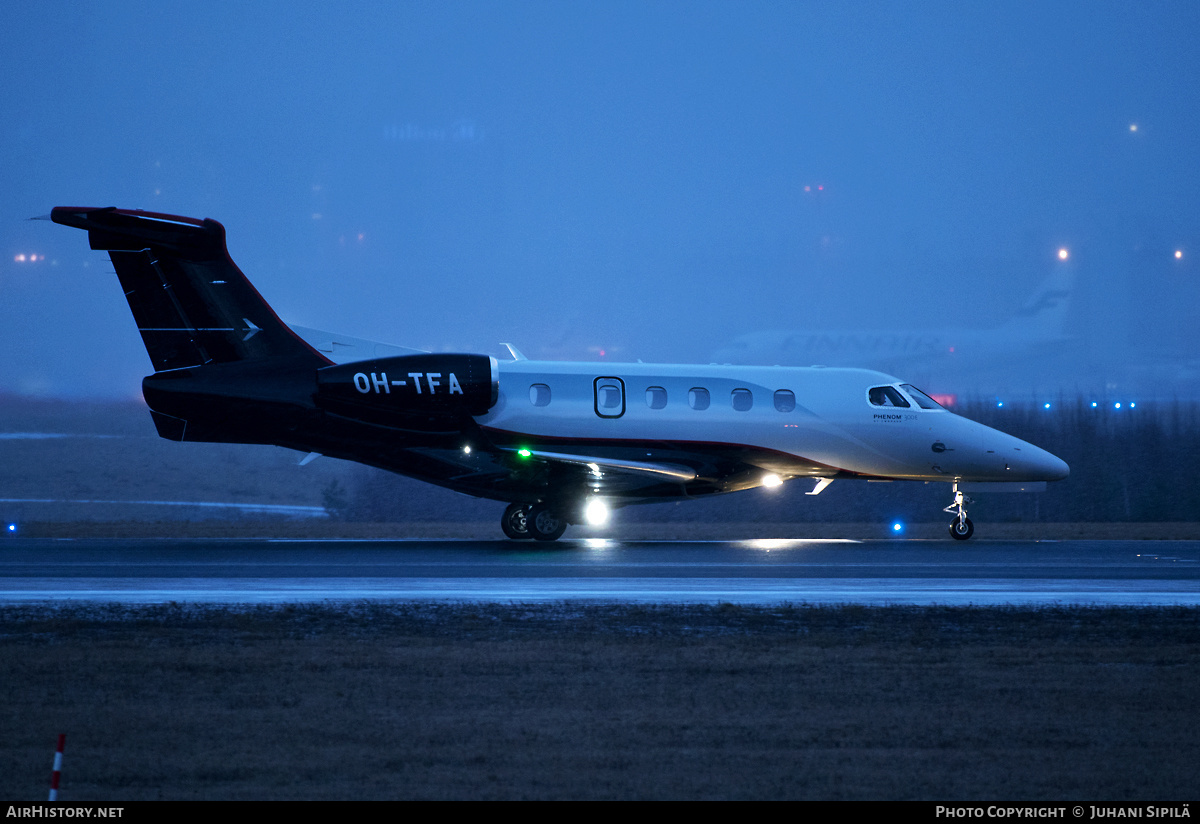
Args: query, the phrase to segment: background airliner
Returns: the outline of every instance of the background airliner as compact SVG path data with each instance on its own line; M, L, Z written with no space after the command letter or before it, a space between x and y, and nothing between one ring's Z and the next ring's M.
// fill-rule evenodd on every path
M949 326L935 329L906 328L896 323L897 316L889 314L867 329L803 329L755 331L739 336L712 354L717 363L805 366L813 365L866 367L903 375L926 383L928 389L941 390L965 383L977 387L985 374L1007 369L1034 353L1041 359L1072 339L1065 326L1074 286L1074 265L1068 261L1059 263L1013 318L999 326L987 328Z
M942 481L953 485L951 536L964 540L974 532L960 484L967 482L1035 483L1066 478L1067 464L1039 448L951 413L913 386L887 374L861 369L544 362L515 357L503 363L487 355L432 353L288 326L281 321L228 256L224 227L215 221L112 208L56 207L49 216L54 222L86 230L92 249L108 251L155 370L142 384L159 435L172 440L271 444L365 463L480 497L509 502L500 522L509 538L558 539L569 523L600 520L610 508L675 498L699 498L806 478L814 483L813 495L837 479Z

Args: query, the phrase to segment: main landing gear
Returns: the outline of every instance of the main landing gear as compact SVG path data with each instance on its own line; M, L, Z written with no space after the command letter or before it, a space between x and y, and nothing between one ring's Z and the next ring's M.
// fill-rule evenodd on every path
M970 498L958 489L958 483L954 482L954 502L943 510L956 515L949 527L949 534L956 540L967 540L973 535L974 527L966 512L966 505L972 502Z
M501 519L501 527L505 535L509 538L515 540L527 539L532 537L529 532L528 515L529 506L514 503L509 505L504 512Z
M542 503L531 505L513 503L507 507L501 519L501 527L506 536L513 540L532 539L543 541L553 541L562 536L568 524L547 505Z

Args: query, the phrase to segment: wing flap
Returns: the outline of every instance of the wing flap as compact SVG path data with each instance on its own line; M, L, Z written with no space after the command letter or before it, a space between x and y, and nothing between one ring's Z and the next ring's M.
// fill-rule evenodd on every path
M609 457L588 456L569 453L561 453L530 449L516 449L506 448L502 451L512 452L523 457L532 457L543 461L564 463L592 468L593 472L598 474L604 470L644 476L658 480L673 480L683 483L697 479L697 473L689 467L679 464L661 463L616 459Z

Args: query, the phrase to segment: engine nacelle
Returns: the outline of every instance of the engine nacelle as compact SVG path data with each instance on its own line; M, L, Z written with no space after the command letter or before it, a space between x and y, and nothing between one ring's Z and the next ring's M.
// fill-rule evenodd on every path
M317 370L317 391L314 398L318 406L331 412L365 421L403 428L428 429L454 428L464 417L483 415L495 404L498 397L499 377L497 360L488 356L469 354L431 354L388 357L326 367Z

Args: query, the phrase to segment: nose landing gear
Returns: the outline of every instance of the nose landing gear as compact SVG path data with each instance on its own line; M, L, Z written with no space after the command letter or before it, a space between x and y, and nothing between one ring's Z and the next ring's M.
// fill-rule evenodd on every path
M972 502L970 498L958 489L958 485L956 481L953 486L954 492L954 502L943 510L956 515L949 527L949 534L956 540L967 540L973 535L974 527L966 512L966 505Z

